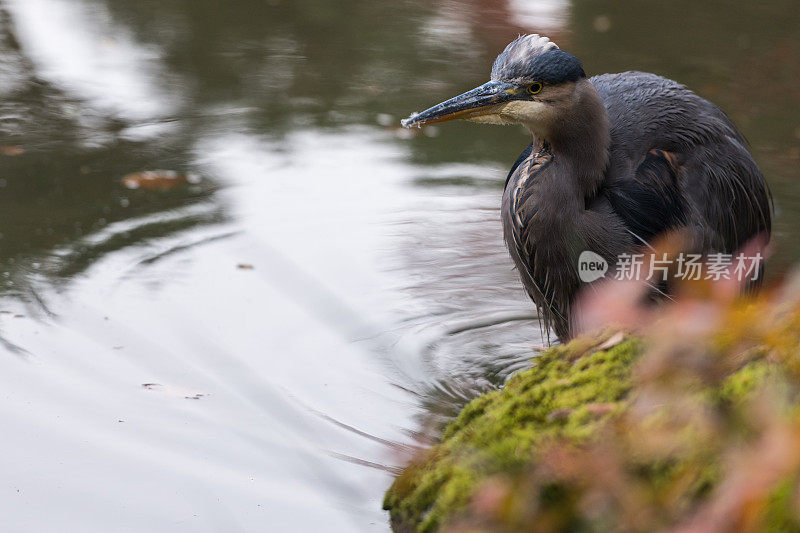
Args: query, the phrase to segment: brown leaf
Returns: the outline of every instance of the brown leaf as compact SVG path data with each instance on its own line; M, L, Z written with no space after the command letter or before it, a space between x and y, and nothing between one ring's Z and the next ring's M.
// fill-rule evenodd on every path
M10 157L24 155L25 151L24 147L17 145L4 145L0 147L0 154L4 156L8 156Z
M619 344L625 340L626 336L624 332L621 331L614 334L597 348L600 351L607 350Z
M196 183L200 180L196 175L179 173L174 171L158 170L153 171L146 171L129 174L122 178L121 182L123 186L129 189L140 189L166 191L188 183Z

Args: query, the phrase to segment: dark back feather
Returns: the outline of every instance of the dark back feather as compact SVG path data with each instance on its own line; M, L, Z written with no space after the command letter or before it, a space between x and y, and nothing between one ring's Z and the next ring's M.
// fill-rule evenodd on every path
M528 293L540 309L545 327L552 327L563 341L570 337L570 309L580 285L575 257L582 250L595 250L612 264L621 252L633 253L669 229L684 227L692 234L696 251L734 253L754 237L771 232L771 198L764 178L746 147L746 141L723 111L674 81L641 72L599 75L590 79L607 112L610 135L607 164L600 185L581 200L584 207L565 211L575 178L568 170L577 168L560 160L561 152L533 154L533 145L526 147L507 177L502 212L505 239ZM590 143L597 139L583 138L579 142Z

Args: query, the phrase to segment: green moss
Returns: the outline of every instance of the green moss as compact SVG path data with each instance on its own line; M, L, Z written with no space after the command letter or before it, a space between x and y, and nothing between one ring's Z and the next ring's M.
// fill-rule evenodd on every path
M788 479L780 483L776 489L772 493L766 509L764 524L764 530L769 533L786 533L793 532L795 533L800 531L800 522L798 522L795 507L796 497L795 488L797 485L797 479Z
M718 396L720 400L734 403L740 402L747 397L761 385L770 373L775 371L775 367L764 360L759 360L751 363L726 378L718 391Z
M453 518L469 503L478 485L489 477L500 474L512 477L521 473L530 463L538 448L549 439L566 439L579 443L591 438L598 424L623 408L623 403L631 387L631 368L641 351L641 342L629 339L607 350L597 350L585 339L566 346L552 348L538 357L534 367L513 377L503 389L483 395L466 406L457 418L444 431L441 443L414 462L397 478L385 496L384 508L390 511L393 525L398 531L433 531Z
M504 388L472 400L443 432L441 442L421 455L397 478L383 500L396 531L528 531L532 526L541 531L661 531L692 525L698 530L708 529L724 510L726 523L756 531L800 531L800 395L800 304L780 293L780 299L732 302L727 299L676 304L661 322L644 331L648 337L646 354L641 341L631 338L605 350L597 339L580 339L541 354L531 369L516 374ZM698 330L711 310L719 320Z
M483 395L469 403L443 433L441 441L409 465L387 491L384 502L396 531L434 531L463 520L476 520L475 495L499 479L506 491L502 505L493 507L493 525L479 530L525 530L534 522L544 531L596 531L632 529L626 505L645 510L649 527L655 530L679 524L714 497L716 488L735 467L725 460L745 449L757 450L765 426L755 405L768 395L775 413L772 425L800 418L800 399L793 358L777 362L762 346L749 351L699 351L691 366L659 365L651 352L637 372L632 371L644 352L642 342L631 337L613 347L600 350L597 340L581 339L565 346L551 348L535 360L533 367L514 376L503 389ZM788 469L789 478L769 488L762 497L758 517L765 531L800 531L796 506L800 471ZM582 499L590 490L606 491L602 475L610 468L620 485L615 487L615 503L607 502L586 515ZM568 450L563 458L578 477L536 478L553 449ZM642 381L642 371L651 373Z

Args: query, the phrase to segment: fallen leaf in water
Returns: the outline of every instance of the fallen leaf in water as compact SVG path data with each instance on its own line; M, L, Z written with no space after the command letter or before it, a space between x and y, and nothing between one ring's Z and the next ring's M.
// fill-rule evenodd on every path
M25 153L25 149L21 146L17 145L4 145L0 147L0 154L6 156L10 156L10 157L23 155Z
M165 191L169 190L180 185L189 184L195 184L200 181L199 176L192 174L185 174L174 171L157 170L153 171L146 171L129 174L122 178L121 182L123 186L129 189L141 189Z

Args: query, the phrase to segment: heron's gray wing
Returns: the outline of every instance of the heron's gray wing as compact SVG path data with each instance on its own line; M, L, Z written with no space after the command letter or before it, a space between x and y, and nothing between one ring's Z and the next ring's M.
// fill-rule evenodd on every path
M683 169L684 193L696 214L696 225L702 232L703 250L731 253L735 252L757 235L769 235L771 231L771 194L762 174L747 150L742 139L726 136L711 143L695 146L687 158Z
M603 192L616 213L622 220L628 230L639 243L649 243L656 236L666 231L687 224L687 211L686 200L682 193L679 181L681 170L681 161L677 154L663 150L653 149L648 152L630 179L618 180L605 187Z
M691 228L698 247L703 251L734 252L757 234L771 232L770 194L762 175L747 149L745 140L722 110L678 83L652 74L637 72L599 75L591 79L607 108L611 126L610 164L604 189L610 202L631 231L648 240L665 230L684 223Z

